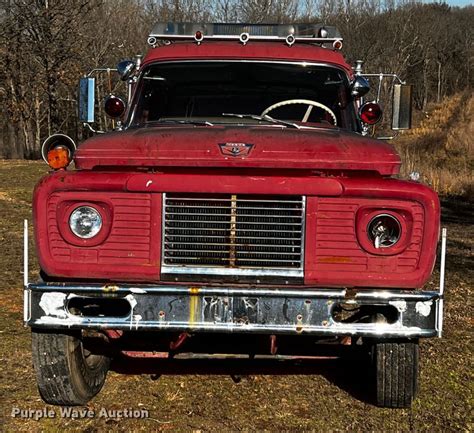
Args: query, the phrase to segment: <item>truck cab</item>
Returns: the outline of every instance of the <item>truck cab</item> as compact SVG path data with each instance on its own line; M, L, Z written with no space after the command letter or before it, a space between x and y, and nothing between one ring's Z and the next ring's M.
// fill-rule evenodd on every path
M25 282L25 323L32 328L33 356L40 394L48 404L85 405L101 388L112 363L138 357L173 356L179 353L288 356L316 356L329 348L366 349L368 369L375 370L377 405L389 407L408 407L416 395L419 339L441 335L442 294L422 289L431 275L436 258L440 212L438 197L430 188L415 181L399 179L400 157L390 143L369 137L369 129L382 115L378 103L363 101L370 84L360 71L349 66L341 53L342 39L334 27L318 25L252 25L159 23L149 35L150 48L143 60L121 62L116 69L128 86L127 102L113 95L106 100L105 111L119 121L114 131L96 135L76 147L68 137L56 135L46 140L42 153L54 171L39 181L34 193L34 229L42 282ZM93 79L87 78L81 82L81 119L93 126ZM404 128L407 109L397 100L394 105L395 129ZM405 89L399 84L395 92L402 95Z

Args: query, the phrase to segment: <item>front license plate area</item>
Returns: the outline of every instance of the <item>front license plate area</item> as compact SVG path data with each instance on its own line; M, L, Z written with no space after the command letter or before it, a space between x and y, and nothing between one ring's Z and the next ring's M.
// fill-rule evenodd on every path
M259 299L250 297L228 297L215 296L211 297L202 297L203 304L201 309L202 313L202 321L209 323L225 323L248 324L253 324L258 323L259 311Z

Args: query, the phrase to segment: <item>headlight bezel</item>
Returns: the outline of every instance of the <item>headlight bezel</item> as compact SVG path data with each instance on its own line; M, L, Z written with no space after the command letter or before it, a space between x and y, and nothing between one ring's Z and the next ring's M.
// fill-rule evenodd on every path
M373 255L388 256L399 254L403 252L410 245L410 241L412 237L413 227L413 218L412 209L407 205L400 204L399 206L395 205L391 206L364 206L358 210L356 218L356 234L359 245L367 252ZM376 248L369 232L370 224L379 216L387 216L394 219L399 224L400 230L400 235L396 243L390 246Z

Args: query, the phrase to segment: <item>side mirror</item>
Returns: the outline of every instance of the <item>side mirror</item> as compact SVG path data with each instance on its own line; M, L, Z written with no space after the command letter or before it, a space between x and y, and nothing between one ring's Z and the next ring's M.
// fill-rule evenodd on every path
M79 99L78 97L79 105L79 118L80 122L85 123L94 123L95 93L95 78L85 77L80 79L79 84Z
M134 71L136 67L136 63L130 60L125 60L117 64L117 71L122 81L126 81L130 78Z
M393 94L392 121L392 130L405 130L411 128L412 106L412 85L395 84Z
M370 85L367 79L361 76L356 76L356 77L351 84L350 88L351 94L352 97L356 98L360 98L367 94L370 90Z

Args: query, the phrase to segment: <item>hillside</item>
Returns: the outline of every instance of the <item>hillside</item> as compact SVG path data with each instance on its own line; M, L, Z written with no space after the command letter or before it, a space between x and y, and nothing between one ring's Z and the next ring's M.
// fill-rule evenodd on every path
M415 128L402 134L395 140L395 144L403 160L402 175L405 176L414 171L420 172L421 181L430 184L440 195L451 196L461 196L470 201L474 200L473 174L474 170L474 148L473 144L474 130L474 96L471 91L446 98L442 103L430 105L421 120L415 121Z

